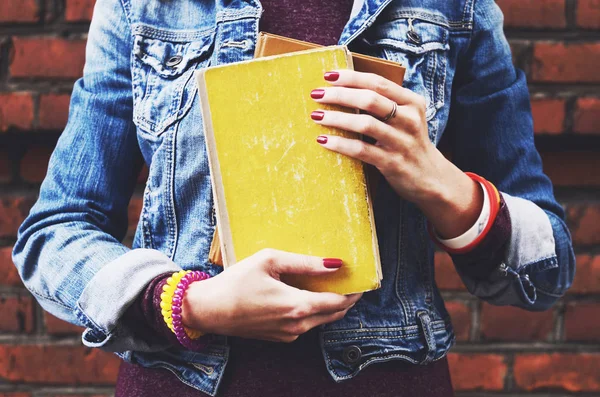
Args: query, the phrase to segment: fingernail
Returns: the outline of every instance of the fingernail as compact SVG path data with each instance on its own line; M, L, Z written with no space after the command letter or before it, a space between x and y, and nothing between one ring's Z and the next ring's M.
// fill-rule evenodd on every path
M334 72L327 72L324 74L324 78L326 81L330 81L332 82L337 81L339 77L339 74L340 73L332 71Z
M325 91L322 89L314 89L313 91L312 89L310 96L314 99L320 99L324 97Z
M319 144L323 144L327 143L327 137L322 135L317 137L317 141Z
M324 258L323 261L323 265L327 268L339 268L341 267L343 263L341 259L333 258Z
M312 119L318 121L322 120L324 116L324 112L322 111L313 111L310 116L311 118Z

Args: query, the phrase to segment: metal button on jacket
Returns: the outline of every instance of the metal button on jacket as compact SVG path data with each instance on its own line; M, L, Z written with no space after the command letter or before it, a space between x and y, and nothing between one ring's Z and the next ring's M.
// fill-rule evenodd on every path
M177 65L182 62L183 57L179 55L176 55L171 57L167 60L166 65L168 67L173 67Z
M361 350L358 346L354 345L352 345L345 348L344 347L343 354L343 361L347 364L353 364L357 362L361 358L362 354Z

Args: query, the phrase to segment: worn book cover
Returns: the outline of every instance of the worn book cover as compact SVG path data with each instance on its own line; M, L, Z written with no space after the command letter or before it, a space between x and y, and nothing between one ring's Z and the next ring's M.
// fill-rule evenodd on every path
M207 68L197 72L197 76L219 232L219 242L225 268L266 247L317 256L342 258L344 266L335 273L325 276L290 276L283 280L299 288L315 291L328 291L346 294L371 290L380 287L381 269L375 225L365 172L360 161L327 150L316 143L316 136L325 133L357 138L357 134L318 125L310 119L311 111L321 108L337 108L316 103L310 97L311 90L324 84L323 75L327 70L353 68L352 59L346 47L334 46Z

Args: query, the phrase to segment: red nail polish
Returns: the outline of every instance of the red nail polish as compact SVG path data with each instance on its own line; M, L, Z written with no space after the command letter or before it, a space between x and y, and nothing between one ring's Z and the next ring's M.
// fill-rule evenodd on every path
M335 258L324 258L323 261L323 265L327 268L339 268L341 267L343 263L341 259Z
M310 118L317 121L321 121L322 120L324 116L324 112L322 111L313 111L310 116L312 117Z
M337 72L326 72L324 75L324 79L327 81L333 82L338 80L339 76L339 73Z
M325 136L318 136L317 138L317 142L320 144L324 144L327 143L327 137Z
M312 90L310 96L314 99L320 99L324 97L325 91L322 89L314 89L316 90Z

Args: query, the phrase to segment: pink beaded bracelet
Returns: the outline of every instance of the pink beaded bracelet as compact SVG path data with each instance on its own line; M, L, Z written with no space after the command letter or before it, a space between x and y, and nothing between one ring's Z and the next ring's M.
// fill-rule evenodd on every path
M186 291L190 284L196 281L201 281L210 278L210 275L201 271L193 271L184 275L178 283L173 295L171 311L172 309L172 318L173 330L179 342L185 347L191 350L197 350L205 347L206 343L189 337L183 324L181 315L183 298Z

